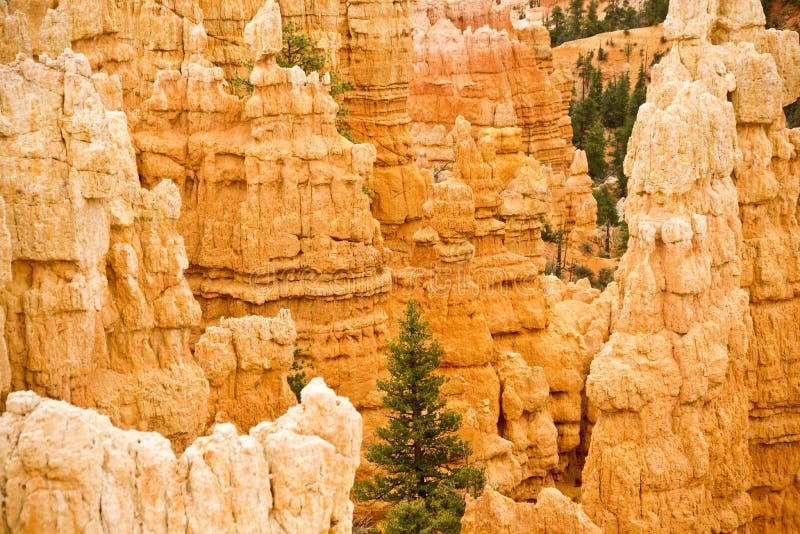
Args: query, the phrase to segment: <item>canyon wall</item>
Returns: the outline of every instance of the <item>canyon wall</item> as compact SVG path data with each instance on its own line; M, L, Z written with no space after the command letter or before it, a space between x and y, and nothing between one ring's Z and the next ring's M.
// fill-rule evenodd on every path
M0 419L0 493L3 503L0 524L3 532L113 533L234 532L294 533L299 532L350 533L353 508L348 496L360 458L361 416L346 399L337 396L317 377L304 389L302 402L275 421L258 424L246 435L238 435L232 424L217 425L210 435L196 439L179 458L171 451L170 444L162 435L115 428L107 417L58 401L41 398L29 390L8 395L7 410Z
M27 59L0 66L0 161L0 192L5 200L4 235L10 238L4 257L5 282L2 291L7 349L5 391L26 389L106 412L118 425L159 431L183 447L205 429L208 386L189 350L189 329L200 322L201 311L183 275L188 262L177 226L181 199L174 184L163 180L151 190L141 189L124 113L118 110L122 97L117 78L92 73L85 57L65 50L56 60L44 57L42 63Z
M415 164L409 130L410 120L407 109L408 87L413 75L411 28L412 5L410 1L371 0L360 2L331 1L310 3L298 0L281 0L280 9L285 21L294 24L317 39L328 60L328 67L353 86L342 96L348 111L344 119L356 140L373 144L377 150L373 175L367 184L372 192L372 213L381 223L382 232L392 251L400 257L405 256L408 247L402 236L411 231L420 218L426 192L425 181Z
M797 33L766 30L759 2L737 1L715 3L673 1L664 28L674 48L654 70L646 104L640 110L625 165L629 180L626 215L631 237L618 273L620 295L613 312L612 336L593 361L587 384L588 401L599 411L583 476L582 502L589 516L606 531L635 532L646 530L694 532L732 532L751 527L760 532L797 530L796 397L793 382L798 326L794 311L796 306L798 169L796 131L785 130L782 108L800 96L797 77L800 52Z
M301 347L315 356L316 372L327 378L329 384L359 406L374 386L377 353L386 332L386 314L381 308L392 279L384 264L384 251L379 224L372 218L366 184L371 180L376 153L372 144L352 144L335 131L336 104L329 94L329 77L279 67L274 60L281 47L281 19L277 3L267 2L245 29L245 39L253 55L252 94L241 101L227 92L223 72L202 57L206 39L198 40L197 53L183 64L180 71L160 71L150 98L143 103L142 119L133 133L139 154L141 180L146 183L165 176L177 183L183 200L181 224L190 265L186 276L203 310L203 324L211 324L221 317L272 316L281 308L291 308Z
M518 22L513 29L497 29L488 25L493 17L480 17L466 4L449 4L440 9L422 3L417 6L414 18L414 78L409 88L408 108L413 124L411 132L418 155L417 163L437 174L453 164L453 140L449 133L460 115L471 123L473 136L478 140L484 128L519 128L521 140L518 150L536 159L544 168L551 194L549 209L543 216L554 227L565 226L569 232L576 229L570 240L577 244L595 229L596 207L587 170L579 165L585 158L578 154L572 145L572 128L568 112L573 80L570 70L562 65L554 71L548 33L542 25ZM487 25L462 28L464 17L485 21ZM515 176L506 169L498 169L497 173L504 184ZM474 7L491 13L491 6L478 3Z
M379 178L382 147L348 142L336 133L336 105L329 95L329 76L276 66L285 11L289 21L310 25L330 58L345 70L348 61L361 62L355 49L313 25L332 23L326 16L297 18L298 5L263 4L247 25L239 22L253 10L250 4L175 8L148 3L123 10L116 3L103 4L101 21L81 20L91 31L76 30L77 5L65 1L53 12L33 4L3 19L9 34L20 36L3 49L5 56L54 48L65 42L90 54L65 53L59 62L77 62L87 80L85 121L107 124L107 115L119 121L112 130L129 156L118 158L134 196L168 198L166 215L160 218L174 257L167 264L169 277L132 272L149 264L150 240L124 255L106 252L102 232L90 263L98 272L95 283L104 296L104 274L114 293L98 312L103 321L95 330L99 344L110 338L110 349L99 349L75 375L105 388L97 399L45 388L26 376L28 363L13 357L1 376L9 375L7 390L27 388L107 413L117 426L162 431L180 451L215 422L231 422L244 431L294 404L286 383L295 342L320 376L363 411L368 431L383 423L375 381L385 365L379 351L408 297L418 298L448 354L444 372L454 379L445 393L465 417L465 435L473 439L476 459L487 464L490 480L514 496L531 498L559 472L578 472L583 383L592 350L605 336L604 306L592 307L597 291L540 277L545 264L540 220L552 204L546 168L523 152L522 130L516 127L484 130L476 142L474 128L461 118L450 136L455 165L452 180L436 183L430 174L414 170L428 183L420 191L400 180L399 191L418 205L419 216L385 247L381 232L400 229L390 221L381 228L371 213L381 216ZM168 339L180 343L171 358L137 361L139 346L116 340L125 330L112 321L124 296L123 316L158 357L167 354L158 344L164 335L147 322L147 316L184 305L192 313ZM404 31L390 24L364 25L355 9L348 20L370 33L399 31L397 38L356 41L382 59L388 46L403 54ZM227 78L247 56L253 59L252 93L236 96ZM393 94L375 88L387 83L404 95L403 72L390 65L367 93L382 102ZM45 372L51 374L61 365L55 343L47 345ZM70 107L71 97L53 100L45 116L56 123L59 107ZM115 189L101 197L104 209L113 213L121 202ZM26 59L8 66L27 76L41 65ZM24 145L15 137L8 154L21 158ZM18 331L20 318L8 313L7 333ZM195 377L170 387L170 372ZM60 80L58 61L48 66L47 79ZM159 19L150 33L139 31L149 16ZM561 347L557 366L548 355L554 343ZM5 99L19 108L25 90ZM8 210L20 209L16 197L6 197ZM91 227L64 214L60 222ZM10 333L9 355L21 351ZM408 122L391 120L392 125L408 133ZM239 27L243 35L226 41L225 35ZM151 375L155 394L140 385ZM89 323L70 309L69 317L82 325ZM181 290L148 285L163 281ZM213 31L205 33L206 11ZM88 176L93 160L80 167ZM70 322L62 336L74 336ZM291 308L294 324L281 310ZM381 71L362 68L364 76ZM404 99L396 112L406 114ZM72 151L71 138L60 141ZM117 153L107 142L105 153Z
M10 391L28 389L109 415L116 426L162 432L180 451L214 421L232 421L245 430L266 418L273 418L296 402L284 381L292 362L295 326L286 310L276 319L260 317L224 321L207 332L192 355L189 340L201 324L201 311L184 274L189 264L180 227L181 197L174 182L153 177L150 190L142 188L125 115L120 110L123 100L118 76L92 72L85 57L67 50L54 60L42 55L42 63L25 58L0 67L0 113L3 129L0 139L0 192L5 200L2 224L2 322L4 329L0 369L3 396Z
M582 390L592 353L607 336L608 304L587 284L565 284L553 277L542 277L541 217L545 212L550 191L540 162L520 151L521 137L519 128L485 129L476 143L470 123L460 116L449 136L453 145L453 167L439 172L432 182L430 198L423 207L425 225L413 235L414 246L407 266L392 269L396 287L390 296L388 314L398 317L409 296L419 301L433 331L445 349L441 370L452 379L445 389L451 404L464 414L464 433L474 444L477 459L487 464L488 479L507 494L526 499L534 498L543 483L552 483L554 476L574 480L582 467L580 450L584 400ZM506 394L510 352L521 362L510 367L521 372L520 380L533 385L526 369L530 367L536 376L540 367L547 385L546 410L542 412L524 398L545 394L536 392ZM503 177L515 177L506 184Z
M677 530L681 531L796 530L800 522L797 357L799 134L785 129L781 108L800 95L800 47L796 34L764 30L758 2L673 2L665 30L675 49L653 71L653 82L632 138L628 160L630 245L617 279L602 295L585 281L568 284L544 275L543 219L592 231L595 207L584 153L571 148L567 113L570 73L554 66L537 26L504 23L464 3L418 6L413 24L409 3L189 2L61 3L51 11L44 3L12 1L0 7L0 285L0 393L26 389L107 414L109 421L22 394L9 396L7 436L51 413L81 420L122 447L140 438L109 426L160 431L184 457L168 457L165 441L146 438L179 474L158 479L167 487L183 486L202 457L240 450L249 459L262 456L274 426L259 424L295 404L286 382L296 343L319 375L363 412L367 434L384 421L374 380L385 371L381 351L409 297L417 299L446 352L442 366L449 403L464 416L464 432L492 484L508 496L530 501L554 483L573 496L581 482L584 512L605 531ZM277 67L282 27L289 20L316 36L330 64L355 85L346 100L356 144L338 135L329 75ZM467 525L550 523L594 530L580 510L549 489L536 505L514 505L490 492L465 519ZM57 521L36 508L53 505L83 526L113 520L92 508L72 512L70 492L46 478L34 447L14 454L16 476L47 481L48 493L12 488L23 521ZM336 476L323 492L335 510L313 519L338 532L349 516L345 478ZM197 495L184 495L174 524L223 520L204 516ZM267 521L291 532L307 525L275 503ZM126 511L145 497L109 483L109 491ZM95 445L129 467L139 461L113 445ZM233 74L247 77L253 91L237 95L230 84ZM251 431L252 441L225 426L199 441L215 421ZM97 499L95 471L74 483ZM300 493L299 477L286 470L285 485ZM306 463L332 458L324 445ZM242 502L266 495L259 485Z

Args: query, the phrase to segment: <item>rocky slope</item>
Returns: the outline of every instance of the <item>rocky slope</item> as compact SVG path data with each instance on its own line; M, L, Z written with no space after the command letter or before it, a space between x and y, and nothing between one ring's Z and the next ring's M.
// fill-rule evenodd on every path
M603 80L607 81L618 77L627 71L630 75L632 84L636 82L638 72L641 67L649 74L653 63L660 60L671 46L664 36L664 31L662 25L601 33L591 37L566 42L553 49L554 62L568 65L574 70L579 55L587 56L592 52L594 56L593 65L602 69ZM607 55L601 62L597 56L601 47ZM579 97L583 87L576 87Z
M105 416L27 392L14 392L7 398L7 410L0 419L0 495L4 504L0 518L4 532L50 532L67 533L200 532L345 533L351 531L352 509L349 493L360 458L361 417L346 399L336 396L318 377L303 390L303 402L273 422L264 422L251 429L248 435L238 435L232 424L217 425L210 435L196 439L179 458L174 455L167 440L159 434L116 429Z

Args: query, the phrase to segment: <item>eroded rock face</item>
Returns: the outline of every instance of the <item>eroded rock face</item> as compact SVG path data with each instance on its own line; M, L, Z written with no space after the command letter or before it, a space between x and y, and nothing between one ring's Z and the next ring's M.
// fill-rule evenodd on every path
M287 376L292 366L296 331L288 310L282 309L276 318L249 316L241 318L222 318L218 326L208 326L194 347L195 358L202 368L210 386L209 407L209 419L224 422L235 422L240 429L250 429L262 421L274 418L296 403L296 399L287 382Z
M794 286L797 258L797 135L785 128L781 107L798 98L795 63L800 57L796 32L764 31L760 4L748 1L704 2L673 1L664 31L674 42L673 50L654 71L647 102L640 110L626 161L629 196L624 209L632 237L619 271L619 298L614 307L611 338L594 359L587 385L588 399L599 411L584 472L582 501L588 514L606 531L667 530L689 532L733 532L752 525L756 531L791 531L797 529L797 434L791 429L797 405L791 384L796 351L785 343L798 335Z
M523 499L534 499L542 485L552 482L554 474L579 470L580 427L583 416L582 390L591 355L604 338L603 327L598 328L599 341L590 346L587 337L594 316L602 324L605 305L595 305L600 292L587 287L574 291L558 280L542 277L541 221L548 199L547 180L538 161L521 153L519 128L486 129L476 143L470 123L460 116L448 137L453 153L453 164L434 177L430 199L423 207L425 225L415 232L408 266L393 269L398 288L390 297L389 314L399 316L409 296L419 301L432 330L445 348L442 370L451 380L443 389L451 405L464 415L464 435L472 442L477 460L486 464L488 481L507 494ZM526 371L530 367L547 382L538 382ZM508 385L508 413L503 406ZM510 361L508 352L521 354ZM545 395L543 384L550 385ZM521 392L531 386L535 391ZM505 176L515 177L504 183Z
M565 138L561 129L563 107L561 90L550 80L550 73L539 65L532 49L526 44L511 38L508 34L485 26L477 29L459 30L448 18L441 18L432 24L424 13L415 17L414 59L415 77L410 87L409 112L419 136L441 124L447 132L454 124L457 116L462 115L471 123L476 132L487 127L517 127L521 129L523 151L557 172L567 170L572 156L571 133ZM424 152L426 146L422 145L418 149Z
M349 402L326 387L321 378L315 378L303 391L303 402L273 422L261 423L245 435L238 435L232 424L217 425L209 436L199 438L177 459L165 438L155 433L119 430L105 416L58 401L44 399L29 391L12 393L7 399L7 410L0 419L0 492L3 498L2 523L8 532L74 533L91 532L254 532L288 532L350 533L352 522L352 503L348 500L358 462L361 439L361 417Z
M277 2L266 2L245 29L244 37L254 60L251 95L242 101L227 92L223 71L203 58L202 39L196 52L177 71L160 71L134 135L138 148L142 180L149 183L163 175L173 180L182 192L183 208L180 224L191 266L186 276L203 309L203 324L214 324L219 317L273 316L282 308L291 308L300 344L314 354L317 373L358 406L374 387L377 355L386 331L386 313L381 309L392 278L385 267L383 243L378 222L371 215L367 184L372 180L376 149L370 144L353 144L337 134L335 123L336 104L329 94L329 79L314 73L307 76L299 68L283 69L275 63L275 54L280 51L282 21Z
M480 497L468 503L462 522L462 533L467 534L480 534L490 532L499 532L510 534L599 534L603 531L591 521L580 505L576 504L554 488L545 488L538 494L537 503L515 502L487 486Z
M180 212L180 196L174 184L163 180L151 190L141 189L124 113L105 106L106 99L121 102L121 92L115 78L92 73L86 58L66 50L56 59L44 58L42 63L27 59L0 66L0 114L3 130L0 136L0 192L5 200L5 222L11 247L3 249L5 284L2 295L10 381L4 381L12 390L27 389L107 413L117 425L161 431L182 448L204 429L208 387L201 370L189 353L189 329L199 324L201 311L183 275L188 263L177 222Z
M450 132L460 115L471 124L473 137L478 140L486 128L517 129L513 135L506 134L499 154L519 152L536 159L541 165L550 191L549 208L544 215L553 228L565 227L572 243L584 242L595 228L596 210L585 156L572 147L572 130L568 112L573 82L569 70L562 67L554 71L548 34L542 26L529 24L510 30L487 26L459 26L457 13L470 12L463 4L447 3L441 10L424 4L418 4L414 19L414 61L415 77L409 88L409 114L414 122L411 130L418 154L418 164L436 174L451 167L454 161L454 141ZM493 169L495 176L505 184L515 178L513 166L504 165ZM493 12L494 2L474 4L479 12ZM451 20L447 12L457 19Z

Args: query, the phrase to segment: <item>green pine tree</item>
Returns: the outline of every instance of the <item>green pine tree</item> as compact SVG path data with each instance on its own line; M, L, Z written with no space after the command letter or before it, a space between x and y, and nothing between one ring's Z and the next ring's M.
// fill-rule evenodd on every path
M628 101L625 121L622 126L614 132L615 146L612 154L613 158L612 168L618 179L618 183L616 193L619 198L627 196L627 178L624 173L623 168L624 159L627 153L627 147L640 106L646 101L646 74L643 65L640 65L637 81L634 89Z
M581 37L582 26L584 15L584 0L571 0L569 6L568 10L565 37L565 41L576 39Z
M606 252L610 253L611 242L610 241L610 230L612 226L617 226L619 222L618 214L616 209L616 205L609 191L606 187L600 187L593 190L593 194L597 203L597 226L605 228L605 246Z
M308 73L321 70L325 63L325 58L323 54L317 50L317 42L307 35L300 32L298 26L291 22L283 27L282 50L276 57L278 65L285 68L289 68L295 66L300 66L304 72Z
M589 68L589 88L588 97L592 99L599 104L602 104L603 90L603 78L602 69L599 67L595 68L590 65Z
M640 15L644 26L650 26L658 24L664 21L667 15L669 6L669 0L646 0L644 1Z
M552 10L549 17L546 19L545 24L550 33L551 39L551 46L555 47L561 44L567 40L564 34L566 27L566 18L562 9L560 6L556 5Z
M605 138L605 130L600 122L595 122L589 129L586 135L586 140L584 148L586 152L589 169L589 173L595 183L599 182L606 178L608 174L608 165L605 160L607 144Z
M460 519L464 511L464 492L483 488L483 472L465 463L471 452L469 444L455 435L462 422L457 412L445 409L446 404L439 390L445 381L444 377L435 373L444 351L427 330L428 323L421 320L419 306L410 299L401 320L399 337L388 345L387 363L390 379L378 381L378 388L385 393L382 404L390 411L387 426L375 430L380 441L367 447L366 457L383 471L373 479L356 483L354 497L360 500L376 500L403 503L393 515L390 511L386 527L387 532L404 532L400 518L413 516L415 532L423 532L429 528L447 534L460 532Z
M630 82L627 72L621 75L619 79L615 79L608 83L603 93L602 99L603 117L603 123L606 128L613 129L622 126L626 118L627 114L628 101L630 90Z
M589 4L587 8L586 15L581 24L581 33L582 37L590 37L603 31L602 23L599 19L597 11L598 7L597 0L590 0Z
M586 98L580 101L572 101L570 111L573 127L573 144L578 148L585 149L588 133L591 127L599 121L600 113L599 107L596 101L591 98Z

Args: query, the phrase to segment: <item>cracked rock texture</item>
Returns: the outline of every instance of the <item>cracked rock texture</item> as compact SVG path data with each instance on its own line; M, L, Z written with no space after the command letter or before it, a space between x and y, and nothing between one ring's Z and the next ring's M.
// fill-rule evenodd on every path
M241 429L249 429L264 420L273 419L297 402L285 378L291 369L296 335L295 327L288 310L282 309L276 318L253 316L221 319L219 326L208 326L195 346L195 358L202 367L210 389L209 402L209 420L232 421Z
M552 197L546 219L555 227L563 225L580 233L572 236L575 242L595 229L596 207L586 169L580 167L581 158L571 144L572 130L568 112L573 79L568 68L560 67L554 71L548 33L539 25L527 25L523 28L498 30L494 17L482 17L485 25L466 25L458 14L471 13L471 8L462 4L447 3L443 8L419 3L414 18L414 78L409 89L408 110L413 121L412 134L419 156L419 164L436 172L453 164L452 142L447 135L460 115L470 122L476 141L485 127L517 127L520 135L519 150L539 161L544 167ZM498 169L497 173L505 183L514 177L504 169ZM479 2L471 7L492 9L487 4Z
M539 162L521 152L519 128L486 129L476 143L470 123L460 116L450 134L454 157L453 165L436 176L429 199L423 207L425 225L413 234L414 246L407 265L393 270L398 288L390 296L388 311L393 316L399 316L409 296L420 302L433 331L446 349L441 371L451 379L444 389L452 405L464 414L464 433L473 443L476 459L486 464L488 481L515 498L533 499L544 484L552 484L554 473L576 475L580 468L580 428L583 415L583 386L593 352L607 336L609 304L598 299L599 291L541 276L544 260L542 256L539 219L548 199L547 183ZM515 177L505 185L501 177L510 175Z
M143 103L142 118L134 132L142 179L146 184L166 176L178 185L183 203L180 225L190 263L187 278L203 310L203 325L215 324L218 318L248 315L274 316L282 308L291 308L301 346L314 353L316 372L327 378L329 385L361 407L363 398L374 389L375 358L386 334L386 315L381 306L392 280L385 266L383 242L378 222L372 217L366 184L372 177L376 151L371 144L352 144L335 131L336 104L329 94L329 76L305 75L300 68L284 69L275 64L275 54L280 51L282 23L278 3L266 2L243 31L253 59L252 94L242 101L229 93L222 70L203 58L206 36L199 30L197 50L178 70L160 70L150 98ZM291 358L281 357L278 366L291 364Z
M323 467L340 451L351 477L359 461L352 432L334 422L312 440L307 420L285 420L302 444L260 420L273 418L295 403L285 383L296 341L327 382L363 412L368 433L383 422L375 381L385 370L381 350L409 296L417 299L444 349L447 399L464 415L464 432L494 487L513 498L539 502L515 505L492 493L472 506L468 524L524 524L536 529L593 528L579 509L545 486L556 484L571 496L582 481L582 510L603 531L790 532L800 529L800 407L798 352L800 134L786 128L781 108L800 95L800 47L796 33L767 30L756 0L673 1L663 29L674 49L652 72L653 82L629 146L627 216L632 241L617 278L602 295L585 281L567 284L543 275L542 218L568 225L577 244L595 224L585 154L570 146L568 69L554 64L546 36L536 24L513 22L514 2L327 2L62 0L0 2L0 341L0 398L22 388L99 411L118 427L160 431L184 457L164 461L179 474L161 474L163 510L175 508L177 530L217 530L221 521L278 525L287 532L349 529L349 482ZM18 500L7 516L31 529L108 529L120 517L146 521L138 485L119 490L116 465L136 465L133 437L88 414L122 450L99 438L85 447L108 454L78 486L110 488L78 498L62 475L72 467L56 456L71 445L53 441L53 479L42 466L45 448L28 449L3 469L34 473L34 483L6 485ZM316 36L330 66L355 85L346 97L356 145L338 135L329 75L279 68L274 61L287 20ZM5 420L20 421L55 403L11 395ZM212 506L193 487L227 488L233 475L263 486L250 490L209 489L225 497ZM230 86L234 75L247 77L254 91L238 97ZM320 471L324 484L309 489L297 472ZM238 438L229 425L196 442L216 423L229 422L252 435ZM267 503L260 473L272 474L271 508Z
M123 112L104 106L105 98L120 101L121 95L115 79L92 73L85 57L65 50L57 59L44 58L41 63L26 59L0 67L0 192L5 200L2 293L6 352L2 369L4 391L27 389L106 413L120 426L159 431L183 448L205 429L208 386L189 350L189 329L199 323L201 312L182 273L189 264L177 225L181 200L175 184L163 180L150 190L140 188L133 148Z
M403 159L392 160L386 146L350 143L335 132L335 102L329 97L329 78L275 65L285 19L314 31L333 64L361 69L352 97L363 99L364 111L395 141L408 134L405 98L411 68L410 11L401 9L385 20L370 15L375 9L387 16L383 3L353 5L347 16L360 36L349 43L317 28L335 19L298 17L299 6L286 4L132 4L126 10L111 2L75 23L79 7L67 0L51 11L38 4L13 4L3 23L21 38L4 42L3 53L40 52L66 43L89 54L64 53L58 62L22 60L5 67L22 78L43 69L48 83L61 82L59 71L73 68L92 85L79 104L92 107L81 120L105 125L107 115L118 121L112 130L125 150L112 163L125 166L133 196L168 198L163 232L172 231L169 280L182 290L148 289L165 279L144 271L152 240L137 248L107 247L100 233L87 272L96 269L100 294L98 340L114 340L88 357L83 340L75 358L87 360L69 379L104 386L95 397L82 398L78 386L40 388L29 369L63 374L62 338L44 348L48 361L37 368L14 356L20 337L8 334L10 366L0 368L6 391L27 388L107 413L116 425L163 432L180 451L215 422L231 422L244 431L294 403L285 383L295 340L314 365L314 371L363 411L368 431L383 423L375 381L385 365L381 353L391 322L412 295L419 297L450 358L445 372L452 375L450 402L466 415L465 434L475 437L475 456L489 465L490 478L514 496L531 498L559 472L578 469L584 381L592 348L607 334L604 305L595 310L598 291L541 278L544 262L540 220L552 204L548 171L524 150L520 127L486 129L475 142L474 129L463 118L453 129L454 179L438 184L429 173L413 170L428 183L418 191L400 179L394 186L419 212L387 249L381 235L398 231L407 217L390 222L381 214L380 199L401 205L382 189ZM165 335L142 322L183 307L192 312L169 336L175 355L159 347ZM252 57L251 94L235 97L227 80L236 64ZM94 194L108 213L116 214L126 197L115 190ZM70 340L90 322L69 310L70 323L58 332ZM393 63L365 69L359 47L368 47L370 58L395 58ZM61 106L70 114L71 98L53 100L46 119L56 124ZM88 170L113 150L106 141L93 160L77 168L98 182ZM23 159L28 146L13 137L8 154ZM131 240L130 222L111 222L110 229ZM113 321L136 325L137 346L121 336L128 331ZM20 108L30 90L19 89L5 100ZM59 218L87 233L89 226L65 213ZM4 129L14 135L17 119L3 112ZM17 332L20 316L8 314L6 332ZM10 291L20 292L18 279L30 285L23 273L12 276ZM190 374L193 379L170 382L173 373ZM17 198L6 196L7 212L17 208ZM437 281L452 284L452 292L438 292ZM63 270L71 265L49 263L41 268ZM9 243L14 243L16 219L11 219ZM63 139L67 152L82 146ZM280 310L292 309L293 327ZM133 358L142 345L149 359Z
M664 29L674 48L653 71L646 104L640 110L625 163L630 192L625 208L631 239L618 274L619 296L614 306L611 337L594 359L586 387L590 403L599 411L584 472L582 500L585 510L605 532L734 532L750 528L758 532L793 532L800 528L797 478L798 454L796 366L799 325L796 318L798 243L798 130L786 130L782 108L800 96L797 77L800 51L797 33L765 30L760 2L731 0L719 2L672 1Z
M218 424L209 435L194 440L179 458L174 455L167 440L160 434L118 429L106 417L59 401L44 399L29 391L11 393L7 400L7 410L0 418L0 494L2 498L2 532L115 533L231 532L270 533L350 533L352 522L352 503L348 500L358 462L361 439L361 418L349 401L334 394L319 377L304 388L302 403L273 422L263 422L241 436L231 424Z
M462 522L462 534L481 534L491 532L507 534L599 534L604 532L592 522L579 504L575 503L554 488L545 488L539 493L536 503L524 502L515 502L487 486L480 497L468 503Z

